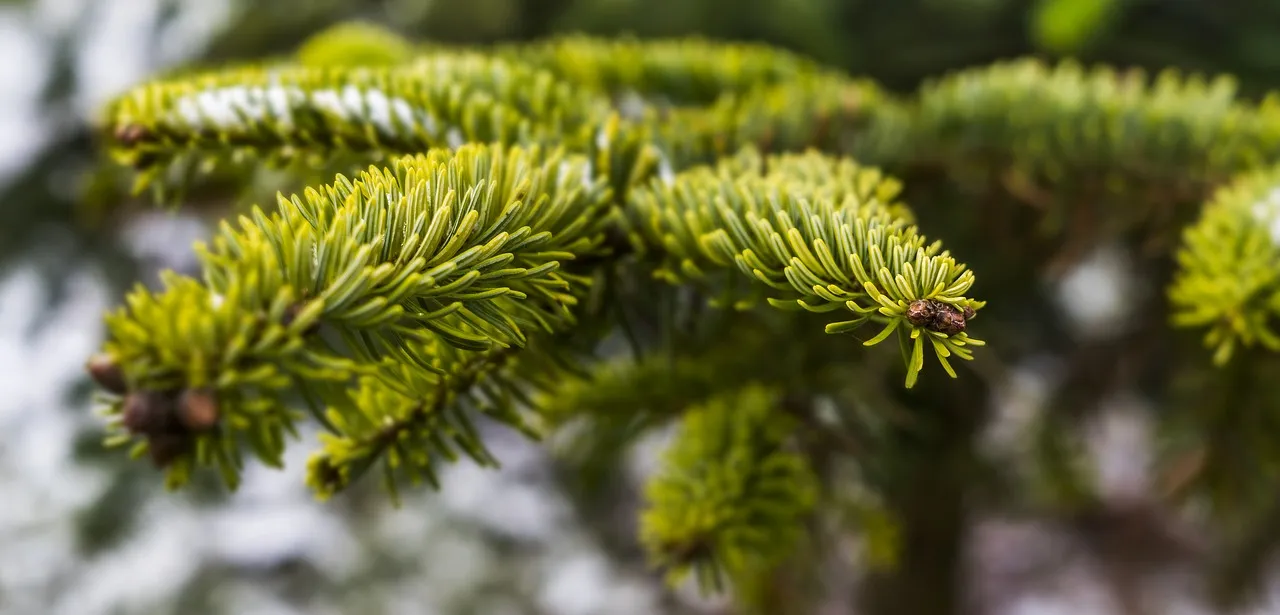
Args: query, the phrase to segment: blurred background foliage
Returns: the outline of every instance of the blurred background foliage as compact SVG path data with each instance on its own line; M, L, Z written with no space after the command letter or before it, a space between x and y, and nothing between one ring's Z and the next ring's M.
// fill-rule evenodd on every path
M200 233L155 212L143 198L117 204L127 186L121 176L102 171L92 129L93 112L107 97L156 72L189 65L210 65L291 53L310 36L337 23L356 20L379 24L415 41L471 44L536 39L560 33L662 37L696 34L718 39L765 42L788 48L905 93L930 77L1017 56L1071 57L1118 66L1233 74L1250 97L1280 87L1280 0L273 0L2 0L0 18L10 35L34 41L40 54L8 54L10 93L0 95L0 109L9 114L6 162L0 166L0 279L39 271L43 305L28 325L31 332L58 320L58 306L75 291L76 272L88 265L110 281L107 303L114 303L126 284L153 276L160 267L190 268L189 241ZM275 561L264 571L249 565L207 565L189 578L167 607L69 612L235 612L424 612L413 607L369 606L385 584L422 578L421 560L382 553L365 571L326 585L324 574L305 558ZM59 401L76 414L81 436L71 454L110 478L74 515L75 544L87 560L124 547L160 484L149 471L100 448L100 426L83 412L88 405L83 383L77 381ZM525 604L512 596L532 586L517 571L474 585L467 598L451 604L450 613L535 612L493 605ZM371 536L385 519L380 493L358 489L334 506L360 536ZM6 586L0 575L0 613L62 612L57 582L36 591ZM217 597L228 579L255 583L292 598L293 611L258 610ZM529 554L527 541L462 521L455 535L485 535L496 570L499 559L515 565ZM864 527L886 526L883 532L868 532L869 553L891 552L892 522L861 503L848 513L863 518ZM119 36L131 36L141 51L111 79L92 58L122 44ZM625 530L592 527L607 550L624 560L637 556ZM576 505L625 509L625 502L601 503L609 481L598 481L590 492L569 490ZM181 497L197 508L227 505L228 497L211 485ZM691 600L667 603L653 602L653 612L674 613L686 608L713 613L719 605ZM1057 441L1042 451L1044 466L1071 465L1059 459L1076 453ZM1086 516L1068 521L1076 528L1100 524L1124 528L1144 523L1123 519L1111 524ZM1081 489L1070 484L1052 488L1058 501ZM651 612L618 608L623 592L602 613ZM554 483L564 477L552 473L520 481ZM428 494L405 503L410 511L434 497ZM65 360L77 369L83 354L68 351ZM987 271L979 254L973 260L974 270ZM185 209L200 212L198 194ZM0 452L19 450L0 439ZM70 583L71 574L54 577L58 583ZM110 27L132 34L111 36Z

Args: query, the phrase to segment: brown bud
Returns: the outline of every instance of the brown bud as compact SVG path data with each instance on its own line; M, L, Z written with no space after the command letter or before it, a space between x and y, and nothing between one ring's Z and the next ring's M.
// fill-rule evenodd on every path
M164 468L189 450L192 440L188 435L180 433L161 433L150 436L148 440L148 451L154 465L158 468Z
M976 315L976 311L972 307L966 306L963 310L963 314L966 322L973 319Z
M219 418L219 413L217 397L212 390L208 389L185 390L179 399L178 410L178 417L187 429L198 432L207 430L215 426Z
M86 370L98 385L114 394L122 395L126 393L127 387L124 375L119 366L111 356L104 354L98 354L89 359L86 365Z
M908 305L906 312L906 318L912 325L920 327L928 326L934 321L937 309L932 301L926 300L917 300Z
M964 316L959 310L952 306L945 304L941 304L935 317L934 330L949 335L954 335L964 331L966 327L966 322Z
M180 426L175 422L173 402L170 397L162 393L151 391L136 391L131 393L125 398L122 413L124 426L134 433L152 434L176 431Z

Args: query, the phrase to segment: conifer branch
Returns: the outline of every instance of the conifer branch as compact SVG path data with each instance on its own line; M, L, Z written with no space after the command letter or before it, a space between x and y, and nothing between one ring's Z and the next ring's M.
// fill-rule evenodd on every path
M171 274L158 294L140 288L129 297L128 306L109 317L105 354L118 365L128 389L107 411L125 420L120 426L156 445L155 431L132 423L127 416L130 402L160 393L173 397L183 391L210 389L220 420L194 437L194 455L161 455L175 485L184 481L192 461L218 465L232 486L239 463L234 431L246 435L262 460L278 464L284 433L291 432L297 415L287 410L286 400L299 394L311 402L344 403L346 394L339 385L353 377L385 374L387 361L431 379L450 366L441 364L440 343L475 352L525 346L530 334L559 332L573 324L572 308L590 280L558 271L561 261L593 254L601 244L610 201L609 190L589 173L587 160L555 150L507 148L497 145L466 145L453 152L441 150L399 160L392 169L371 169L351 181L341 176L332 185L281 201L279 211L270 216L259 210L241 219L239 230L225 223L211 246L200 246L206 284Z
M926 84L910 101L897 100L872 81L851 78L776 48L702 40L601 40L580 36L486 49L421 48L372 27L347 24L314 37L287 61L171 75L136 88L107 107L102 123L112 155L138 172L138 187L186 183L193 172L286 167L291 179L374 165L223 223L210 244L197 246L203 269L200 280L165 272L160 289L136 288L106 321L108 341L87 367L104 390L113 439L167 469L167 485L180 487L198 467L215 467L233 489L247 455L274 466L307 414L327 430L307 467L307 482L320 498L331 497L377 466L393 497L403 483L437 484L439 464L462 459L496 465L475 424L482 416L534 437L575 417L595 421L590 446L618 449L632 436L667 419L682 427L648 487L640 540L673 582L692 572L705 590L747 581L790 557L817 498L824 455L791 448L794 430L837 428L781 406L796 388L813 395L847 391L853 356L841 335L877 327L866 347L897 335L911 388L930 353L956 378L950 358L970 359L978 341L966 329L985 303L970 297L974 272L920 232L895 180L867 164L936 168L1001 181L1005 190L1049 213L1057 204L1134 203L1115 214L1133 220L1170 205L1195 202L1226 181L1185 236L1171 296L1175 326L1203 328L1219 365L1244 346L1280 350L1273 321L1280 308L1280 167L1268 169L1280 153L1280 96L1254 104L1239 99L1232 79L1117 71L1024 59L960 72ZM820 331L754 331L701 348L685 339L674 355L596 366L593 379L568 378L570 346L616 323L584 309L595 274L626 252L661 281L712 291L713 304L747 310L761 296L808 327L804 312L844 314ZM1222 423L1202 470L1215 472L1229 432ZM777 353L779 338L803 350Z
M476 142L560 144L576 152L602 150L603 132L614 131L622 143L647 142L657 147L669 167L676 169L712 161L751 143L767 150L868 148L863 135L889 101L873 82L849 79L786 52L765 46L716 43L699 39L619 41L572 37L495 50L436 49L415 53L397 36L350 23L316 35L299 50L295 61L173 75L138 87L108 105L102 123L114 159L139 171L135 189L183 187L196 175L223 169L259 165L306 168L344 159L380 164L400 155ZM615 95L622 90L659 97L638 107ZM625 122L619 131L608 111L613 108ZM359 64L347 57L370 57Z
M983 166L1000 171L1010 168L1055 186L1088 177L1126 195L1148 187L1185 188L1182 199L1199 200L1201 194L1242 170L1259 167L1280 153L1280 120L1274 99L1255 106L1238 99L1235 80L1225 76L1211 78L1165 70L1152 79L1139 70L1120 72L1104 66L1086 68L1071 60L1052 65L1031 58L962 71L924 84L914 107L909 149L897 154L919 162L929 161L953 168Z
M138 170L140 188L175 168L194 167L205 172L229 163L249 161L278 165L291 160L326 160L335 155L362 154L372 161L475 142L522 143L571 142L594 109L602 109L588 93L579 92L543 71L470 52L431 53L407 64L387 67L311 66L285 65L226 69L166 79L140 86L108 106L103 123L115 159Z
M522 359L513 347L471 353L438 342L427 351L442 367L440 372L423 371L404 364L383 363L374 375L362 377L346 404L329 408L326 415L334 433L321 433L322 448L308 461L307 482L322 499L339 492L373 464L381 462L386 491L398 501L398 485L405 480L415 485L425 481L434 488L440 487L436 466L439 461L455 462L463 455L483 466L496 467L498 463L481 439L471 416L487 415L536 439L540 434L525 420L516 402L528 401L527 384L508 366ZM546 358L534 354L525 361L543 362L546 370Z
M774 84L791 81L820 72L822 68L814 62L795 54L767 45L719 42L696 37L642 40L633 38L602 39L580 35L570 35L531 44L502 46L496 51L500 56L546 69L561 79L579 86L618 97L635 94L661 105L682 105L699 106L711 104L725 93L747 91Z
M1178 273L1169 291L1175 326L1206 328L1205 342L1214 352L1214 362L1220 365L1229 361L1237 347L1250 347L1259 344L1272 351L1280 350L1280 335L1274 329L1280 310L1280 270L1274 265L1280 257L1280 167L1245 174L1219 190L1204 208L1199 220L1185 231L1183 245L1177 253Z
M378 48L367 32L354 31L313 39L301 65L246 67L174 77L140 87L108 108L115 155L139 169L143 184L178 166L367 159L389 163L279 201L275 213L254 208L197 249L204 267L203 282L169 275L159 291L138 289L109 321L105 358L124 382L107 411L120 421L121 441L142 440L176 486L198 465L216 465L234 487L244 440L266 463L279 463L285 437L294 433L299 400L333 433L313 461L309 481L324 496L342 488L364 468L384 459L387 481L433 479L432 460L461 450L483 464L490 461L459 409L476 405L475 387L505 371L510 354L540 336L570 330L593 265L610 256L607 231L631 230L631 246L664 253L660 275L673 282L696 280L705 270L738 268L780 296L774 305L823 312L850 308L856 318L827 326L828 332L848 332L869 321L886 326L873 344L898 330L906 337L909 386L922 368L925 340L953 376L947 357L970 358L965 324L983 304L965 297L973 274L917 234L906 207L893 203L897 182L846 160L811 154L764 158L748 145L770 150L868 148L877 114L902 111L873 84L833 74L779 50L693 41L607 43L577 39L485 53L437 49L408 58L403 47ZM151 400L173 416L195 392L204 397L200 430L165 420L154 426L125 417L138 400ZM383 60L351 67L323 58L323 49L367 46ZM609 100L623 90L655 97L639 114ZM497 418L518 428L528 428L505 401ZM638 65L621 61L638 54L648 59ZM603 59L576 64L598 50Z
M664 455L664 466L646 487L647 507L641 518L641 538L654 564L667 569L669 583L676 584L691 572L704 590L720 590L726 582L759 572L787 557L803 535L802 522L817 501L817 480L804 457L786 448L794 423L778 409L779 399L773 391L754 384L690 409L684 416L680 431Z
M704 281L717 271L736 268L753 280L769 286L778 296L768 301L776 307L826 313L847 308L856 317L827 325L828 333L847 333L873 321L884 328L865 345L875 345L898 331L909 348L907 386L915 384L927 348L954 378L948 357L971 359L969 347L983 344L963 331L983 303L964 296L974 282L974 275L942 249L940 241L929 244L913 225L910 210L895 201L900 185L874 169L862 168L851 161L811 153L761 157L750 150L715 167L698 167L671 179L657 179L632 194L626 217L639 248L658 252L663 264L655 274L673 283Z
M712 164L749 146L765 152L798 152L813 148L830 153L857 151L875 152L881 146L880 118L899 108L900 103L889 97L874 82L828 73L800 74L785 83L727 92L707 107L688 107L643 115L643 123L654 128L653 142L676 169L702 164Z

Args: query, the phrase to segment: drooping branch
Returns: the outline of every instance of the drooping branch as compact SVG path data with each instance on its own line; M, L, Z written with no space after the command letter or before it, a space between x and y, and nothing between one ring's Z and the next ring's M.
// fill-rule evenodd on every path
M947 357L971 358L969 347L983 344L965 333L966 324L984 304L964 296L974 282L974 274L943 250L940 242L928 243L913 225L910 210L895 201L900 185L873 169L866 169L849 160L808 154L763 157L749 150L714 167L695 168L673 178L657 179L632 195L626 217L640 250L656 251L663 264L656 274L674 283L706 280L715 272L736 269L750 279L768 286L779 296L769 300L775 307L823 313L842 310L853 312L855 318L828 324L828 333L846 333L874 321L884 328L865 344L875 345L899 330L906 336L907 386L913 385L923 364L926 345L954 378Z

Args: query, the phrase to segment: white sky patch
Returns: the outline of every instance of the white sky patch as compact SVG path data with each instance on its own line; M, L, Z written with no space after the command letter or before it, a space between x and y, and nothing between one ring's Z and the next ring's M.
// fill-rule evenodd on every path
M1280 186L1269 192L1266 196L1254 203L1252 207L1252 213L1255 219L1267 228L1273 243L1280 244Z
M1058 298L1067 315L1079 334L1087 338L1101 338L1116 334L1123 328L1134 304L1139 290L1135 283L1130 261L1116 249L1105 248L1097 251L1070 271L1061 281L1057 290Z
M75 68L78 84L77 108L84 117L92 117L107 101L135 84L159 67L149 48L150 34L159 13L159 0L117 0L109 2L97 2L93 8L97 12L80 38L80 45Z

